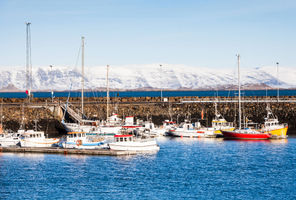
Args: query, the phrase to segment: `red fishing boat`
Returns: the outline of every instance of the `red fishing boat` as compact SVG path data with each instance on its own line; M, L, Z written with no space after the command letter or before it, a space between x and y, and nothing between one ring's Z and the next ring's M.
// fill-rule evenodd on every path
M231 131L221 131L225 139L241 139L256 140L260 140L269 139L271 136L271 134L264 132L260 132L256 130L247 128L242 128L241 121L241 100L240 81L240 65L239 67L240 61L240 56L238 53L237 57L238 61L238 96L239 96L238 100L239 110L238 108L239 114L239 121L238 119L239 124L239 128L235 130Z
M238 130L230 131L221 131L225 139L242 139L255 140L269 139L271 136L271 134L267 133L257 132L259 131L248 129L236 129Z

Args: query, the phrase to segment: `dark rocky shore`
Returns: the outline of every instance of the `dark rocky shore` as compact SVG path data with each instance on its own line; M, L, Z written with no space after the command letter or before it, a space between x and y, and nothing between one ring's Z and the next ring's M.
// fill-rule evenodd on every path
M214 103L180 103L185 97L169 97L165 103L158 97L112 97L109 104L110 112L118 113L119 117L129 116L133 116L137 119L147 120L151 120L158 125L162 124L163 120L172 118L174 121L181 122L186 118L190 118L192 122L200 120L203 125L207 126L211 126L211 121L215 113L215 108ZM50 98L33 98L29 104L28 99L14 98L3 99L2 108L3 113L2 117L4 129L10 129L14 131L18 130L23 119L26 129L32 129L37 124L39 130L44 130L49 137L61 136L66 133L61 123L61 115L58 116L49 108L53 106ZM289 127L288 134L292 135L296 133L296 103L282 103L278 102L269 104L274 114L278 116L279 121L283 123L288 123ZM95 119L102 120L106 119L106 97L91 98L84 98L84 112L86 117L90 119ZM243 115L247 117L249 121L257 123L263 123L266 115L266 103L253 102L255 103L243 103L242 107ZM218 103L218 111L229 121L233 122L237 115L238 103ZM71 107L78 109L81 107L81 98L70 98ZM55 107L67 101L67 98L55 98ZM201 100L210 100L210 96L201 98L194 97L194 99ZM221 100L227 100L226 96L218 99ZM248 97L256 101L257 97ZM67 114L66 120L71 121ZM204 116L203 120L201 119L203 110ZM285 97L286 99L295 97Z

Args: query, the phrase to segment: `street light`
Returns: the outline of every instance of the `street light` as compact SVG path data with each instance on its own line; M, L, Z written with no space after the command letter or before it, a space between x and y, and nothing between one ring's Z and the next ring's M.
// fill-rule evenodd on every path
M162 74L162 65L160 63L160 78ZM161 102L162 100L162 83L163 83L161 78Z
M277 99L279 103L279 62L276 63L277 67Z
M53 96L54 94L52 84L51 85L51 93L52 103L53 101ZM52 75L53 77L52 72L52 68L54 66L50 65L50 67L51 71L50 69L51 75L51 83L53 79Z

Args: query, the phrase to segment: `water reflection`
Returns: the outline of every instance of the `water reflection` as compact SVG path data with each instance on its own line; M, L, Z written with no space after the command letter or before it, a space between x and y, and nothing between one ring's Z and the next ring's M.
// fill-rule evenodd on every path
M274 139L276 140L271 140L269 141L273 144L287 144L288 143L288 139L276 139L278 140Z
M38 153L18 153L4 152L3 155L11 157L16 157L14 156L21 158L23 158L36 159L36 160L39 159L43 160L44 159L44 155L46 154Z

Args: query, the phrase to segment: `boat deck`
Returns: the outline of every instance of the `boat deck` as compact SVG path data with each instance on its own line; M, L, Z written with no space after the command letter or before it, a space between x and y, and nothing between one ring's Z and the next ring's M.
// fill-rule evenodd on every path
M57 148L51 147L53 148L34 148L14 147L0 147L0 153L2 152L21 153L39 153L58 154L71 154L88 155L107 156L119 156L134 155L140 152L126 151L117 151L106 149L71 149Z

